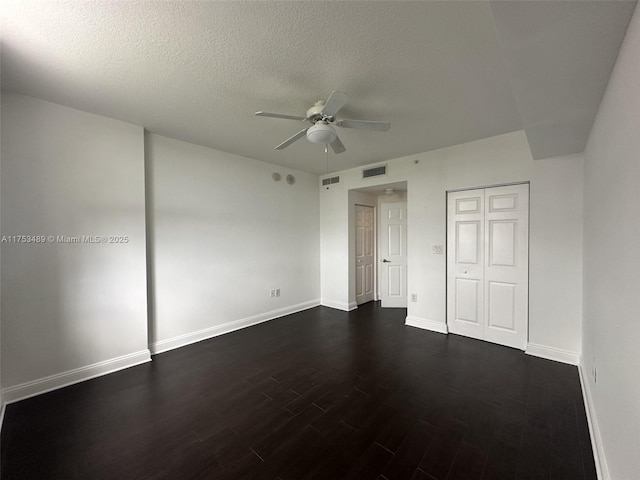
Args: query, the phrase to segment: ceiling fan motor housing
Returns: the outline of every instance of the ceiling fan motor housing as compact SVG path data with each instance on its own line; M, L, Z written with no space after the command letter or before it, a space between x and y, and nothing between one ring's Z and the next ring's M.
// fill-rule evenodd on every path
M323 110L325 106L325 100L317 100L312 107L307 110L306 117L310 122L315 124L319 120L324 120Z
M336 140L337 136L335 129L330 125L321 120L319 120L312 126L307 130L306 136L309 141L313 143L322 144L331 144Z

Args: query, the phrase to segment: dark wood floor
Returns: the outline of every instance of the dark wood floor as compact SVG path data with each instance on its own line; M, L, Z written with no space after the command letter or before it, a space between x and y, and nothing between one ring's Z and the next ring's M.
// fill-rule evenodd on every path
M152 362L7 406L2 435L2 479L15 479L273 479L493 479L596 479L595 470L577 368L528 356L519 351L453 335L442 335L404 326L405 309L381 309L375 302L348 313L320 307L156 356Z

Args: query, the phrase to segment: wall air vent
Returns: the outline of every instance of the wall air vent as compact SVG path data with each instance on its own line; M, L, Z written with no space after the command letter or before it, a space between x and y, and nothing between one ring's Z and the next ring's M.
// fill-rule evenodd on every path
M322 186L326 186L339 183L340 179L339 175L335 177L327 178L322 179Z
M385 165L381 166L375 167L368 169L364 169L362 172L362 178L366 178L383 175L386 175L387 171L387 167L388 166Z

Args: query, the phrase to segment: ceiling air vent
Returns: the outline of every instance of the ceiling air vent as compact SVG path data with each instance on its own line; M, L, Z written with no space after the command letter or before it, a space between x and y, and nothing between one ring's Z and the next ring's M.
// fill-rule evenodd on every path
M383 166L374 167L369 169L364 169L362 172L362 177L365 178L373 177L375 176L386 175L387 166L383 164Z
M340 177L338 176L334 176L336 177L326 178L322 179L322 186L325 186L333 184L339 183Z

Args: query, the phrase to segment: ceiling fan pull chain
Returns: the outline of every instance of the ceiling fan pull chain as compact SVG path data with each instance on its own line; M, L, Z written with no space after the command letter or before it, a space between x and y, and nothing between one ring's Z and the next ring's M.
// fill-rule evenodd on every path
M329 174L329 162L328 151L328 147L329 146L325 145L326 164L326 173Z

